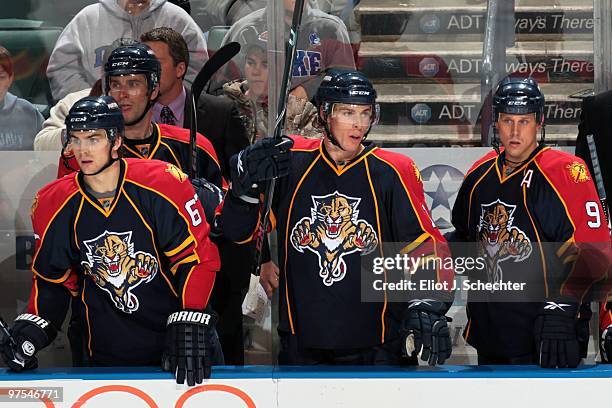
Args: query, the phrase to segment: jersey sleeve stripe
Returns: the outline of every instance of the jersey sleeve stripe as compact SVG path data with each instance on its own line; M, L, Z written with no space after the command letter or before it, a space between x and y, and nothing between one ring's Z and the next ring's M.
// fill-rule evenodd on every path
M565 264L576 261L578 259L578 255L576 254L575 254L567 256L563 261L563 264Z
M424 232L418 237L413 241L402 249L399 254L408 254L412 252L428 239L429 237L433 238L430 233L426 232Z
M563 244L557 251L556 253L559 258L561 258L565 252L569 249L572 244L575 244L575 240L572 238L571 238L566 241Z
M182 259L177 262L172 266L171 267L171 271L173 275L175 275L178 268L182 265L187 264L191 262L194 262L199 263L200 261L198 256L194 253Z
M191 244L194 240L193 236L191 236L186 239L178 246L174 249L169 251L164 252L167 257L172 257L184 250L187 246Z

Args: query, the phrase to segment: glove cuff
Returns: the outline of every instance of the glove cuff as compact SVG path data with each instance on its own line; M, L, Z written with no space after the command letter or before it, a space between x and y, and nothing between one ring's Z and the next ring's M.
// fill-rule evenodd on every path
M215 326L219 317L214 312L210 313L206 311L190 310L183 310L181 311L175 312L170 315L167 320L167 326L169 327L173 325L180 324L193 324L211 328Z

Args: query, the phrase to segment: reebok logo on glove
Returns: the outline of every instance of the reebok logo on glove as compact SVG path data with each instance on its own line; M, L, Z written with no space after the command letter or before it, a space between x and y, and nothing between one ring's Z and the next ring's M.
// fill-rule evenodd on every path
M195 311L180 311L172 314L168 317L167 324L168 325L179 322L182 323L197 323L207 325L210 323L211 315L206 313Z
M23 321L28 321L34 323L40 327L41 329L45 329L48 325L49 327L49 322L42 318L36 315L25 313L20 315L14 320L16 321L25 320Z
M551 302L545 302L548 304L543 308L546 310L558 310L565 311L565 308L571 306L568 304L559 303Z

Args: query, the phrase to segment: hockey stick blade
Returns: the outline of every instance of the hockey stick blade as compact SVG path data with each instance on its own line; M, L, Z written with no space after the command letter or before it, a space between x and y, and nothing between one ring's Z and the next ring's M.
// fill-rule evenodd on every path
M236 42L230 42L216 51L213 55L205 64L195 78L191 88L191 92L195 100L198 100L204 88L208 82L218 70L240 52L240 44Z
M216 51L210 59L203 66L195 78L191 87L191 101L190 146L191 155L190 158L190 175L191 179L195 178L197 171L196 128L197 130L197 103L206 85L216 72L224 65L230 61L236 55L240 52L240 44L236 42L230 42Z

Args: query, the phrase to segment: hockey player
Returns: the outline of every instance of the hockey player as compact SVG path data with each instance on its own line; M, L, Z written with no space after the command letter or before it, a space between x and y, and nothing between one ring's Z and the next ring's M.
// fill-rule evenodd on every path
M203 210L186 175L174 165L157 161L120 158L123 128L123 119L120 108L110 96L83 98L72 107L66 119L69 147L73 152L81 170L73 175L52 182L39 191L33 202L32 217L36 246L32 267L33 285L27 312L17 317L11 329L13 342L5 338L1 347L5 363L15 371L36 368L36 352L50 344L61 327L72 295L78 295L82 302L81 316L89 366L160 366L174 373L178 383L194 385L210 374L210 365L214 361L218 343L214 330L215 316L204 311L219 267L218 251L208 238L209 227L203 217Z
M159 94L160 63L148 45L138 43L114 49L104 67L104 93L111 96L118 102L124 117L125 124L124 157L130 157L161 160L175 165L183 172L189 172L189 159L191 152L189 145L189 131L179 127L151 122L153 114L151 108ZM219 187L222 185L222 178L217 157L211 144L203 135L197 134L198 167L196 177L203 178ZM59 168L59 177L77 169L74 157L68 152L64 152Z
M351 71L326 76L317 93L316 102L325 135L323 139L285 138L281 142L266 137L231 159L232 181L230 191L226 196L221 217L224 234L235 241L252 240L260 217L260 190L264 180L279 177L270 216L278 233L280 280L280 320L278 329L281 343L279 364L384 364L417 363L416 354L431 364L443 363L450 355L451 346L445 314L452 299L450 292L441 291L438 298L395 303L387 302L387 291L382 301L366 302L361 299L361 262L368 254L383 256L383 243L399 242L424 253L437 245L439 249L445 246L443 238L433 224L426 206L419 173L411 159L379 148L364 139L379 117L376 93L370 81L362 73ZM452 270L439 269L435 280L448 282L453 280ZM411 359L402 359L403 348Z
M452 221L455 228L455 240L477 243L478 255L484 258L486 267L482 273L469 277L497 284L505 281L526 282L529 286L522 294L530 297L501 302L499 297L488 302L469 297L467 309L469 321L464 334L468 343L477 348L479 364L538 364L544 367L576 367L580 362L578 317L579 305L594 282L606 278L610 264L609 236L595 188L583 161L572 155L551 149L544 144L544 96L533 78L506 77L497 87L493 100L495 141L502 145L476 162L467 173L458 194L452 213ZM538 132L543 136L538 144Z

